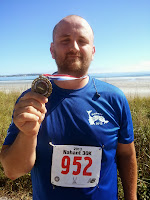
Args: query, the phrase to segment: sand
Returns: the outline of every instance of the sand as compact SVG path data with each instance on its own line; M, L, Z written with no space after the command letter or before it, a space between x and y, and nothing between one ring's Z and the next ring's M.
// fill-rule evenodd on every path
M150 76L145 76L147 77L127 77L115 78L111 78L99 79L102 80L118 87L122 90L127 97L132 97L137 96L146 97L150 96Z
M101 80L116 86L120 88L125 94L128 97L133 97L137 96L146 97L150 96L150 76L145 76L147 77L127 77L109 78L98 78ZM28 81L27 80L23 81L0 81L0 91L7 92L5 93L14 92L18 91L20 93L31 87L31 85L32 81Z
M15 92L22 92L28 89L29 88L31 88L31 85L32 81L28 81L24 80L22 81L0 81L0 91L2 91L6 93Z

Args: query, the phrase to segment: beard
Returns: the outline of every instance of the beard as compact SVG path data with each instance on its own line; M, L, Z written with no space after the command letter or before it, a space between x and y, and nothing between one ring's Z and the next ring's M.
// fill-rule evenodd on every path
M77 77L83 77L81 76L86 75L91 62L91 57L87 56L86 57L82 55L79 53L70 52L68 53L64 56L58 56L56 52L54 52L55 54L55 61L57 65L58 69L58 72L62 74L66 74L71 75Z

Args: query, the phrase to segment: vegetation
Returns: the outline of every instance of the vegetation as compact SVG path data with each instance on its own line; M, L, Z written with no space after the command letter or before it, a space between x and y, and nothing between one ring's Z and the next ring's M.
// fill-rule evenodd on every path
M146 200L150 199L150 156L150 101L150 97L145 98L136 97L128 99L131 111L133 122L135 137L135 144L137 156L138 168L138 200ZM1 164L0 167L0 196L4 195L14 197L19 200L22 199L27 200L31 199L32 193L31 179L30 174L28 174L14 181L9 180L5 176ZM7 130L11 121L11 117L13 108L16 100L20 93L16 93L6 94L0 91L0 149L6 136ZM121 184L120 178L118 178L119 194L119 199L123 199L123 190Z
M138 97L130 98L128 100L130 106L133 123L134 131L136 154L137 154L138 172L138 180L137 184L138 188L138 200L146 200L150 199L150 149L150 97L141 98L137 96ZM123 191L120 180L118 178L119 192L120 199L123 199Z

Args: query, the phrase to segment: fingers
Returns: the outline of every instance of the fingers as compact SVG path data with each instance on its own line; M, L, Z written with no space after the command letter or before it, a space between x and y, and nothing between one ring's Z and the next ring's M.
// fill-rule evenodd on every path
M15 117L23 113L31 113L35 115L40 118L41 116L42 115L46 113L47 111L45 106L45 102L47 102L47 98L43 96L33 92L31 92L27 93L24 97L22 97L19 101L15 106L14 111L14 117Z
M16 110L14 113L14 121L18 120L16 121L20 122L31 121L39 121L39 123L42 122L45 117L45 114L46 112L41 113L41 112L37 110L33 107L24 107L26 108L21 108Z
M29 99L33 99L42 103L47 103L48 102L48 98L44 96L37 93L31 91L31 92L26 93L26 95L25 95L20 99L24 100Z
M33 131L28 129L26 128L28 127L34 127L34 132L37 131L37 134L41 123L45 117L45 113L47 112L45 105L48 101L49 100L45 97L39 94L32 92L28 92L23 96L15 106L14 111L14 117L13 119L15 124L21 131L25 131L27 130L31 132ZM28 126L29 125L31 126Z
M22 123L23 124L28 121L38 122L40 118L36 115L31 113L27 113L23 112L25 113L21 113L15 116L17 117L14 118L14 123L16 120L18 124L19 122L21 124Z
M20 109L20 112L24 110L22 109L25 109L25 111L30 112L34 112L35 114L35 110L40 112L42 113L46 113L46 111L45 104L38 101L34 99L25 99L21 98L19 102L18 101L18 105L17 103L15 107L16 114L20 114L16 111Z

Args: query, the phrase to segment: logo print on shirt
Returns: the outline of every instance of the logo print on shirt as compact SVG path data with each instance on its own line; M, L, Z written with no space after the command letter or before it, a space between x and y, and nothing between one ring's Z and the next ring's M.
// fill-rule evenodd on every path
M88 110L90 111L87 111L89 117L88 120L91 126L92 125L101 125L106 124L110 121L106 120L105 119L102 115L103 114L97 113L92 113L92 110Z

